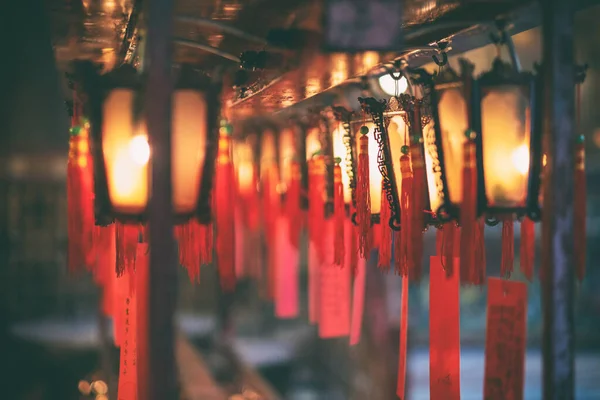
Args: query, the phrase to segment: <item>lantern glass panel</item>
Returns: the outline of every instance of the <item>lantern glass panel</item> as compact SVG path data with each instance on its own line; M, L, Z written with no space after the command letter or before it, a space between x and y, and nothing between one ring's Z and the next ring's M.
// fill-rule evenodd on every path
M482 124L482 138L483 162L485 189L489 207L515 208L525 206L528 186L530 143L529 100L520 87L512 85L503 85L484 90L481 104Z
M462 86L442 90L438 104L438 108L444 161L444 169L449 199L453 204L460 204L462 201L462 180L463 148L465 141L465 133L469 126L467 106L465 99L462 92ZM432 210L438 210L432 206Z
M255 170L253 160L253 153L251 145L248 143L239 141L241 142L235 142L233 148L233 157L239 191L243 195L249 194L256 190L256 187L252 187L255 181Z
M368 123L357 123L353 126L355 134L355 138L356 144L358 149L360 145L360 127L364 125L369 128L368 138L369 164L370 192L371 206L371 214L379 214L381 209L382 174L380 173L377 159L379 148L378 144L374 136L375 125L371 122ZM360 155L357 154L357 171L360 171Z
M433 120L423 127L424 153L429 199L430 210L435 211L442 205L442 198L439 194L438 186L437 185L438 181L436 175L439 171L439 163L436 167L434 164L434 159L437 160L437 152L435 138L435 130Z
M307 132L306 141L306 160L308 161L312 158L315 153L321 150L320 134L320 130L317 128L312 128Z
M344 141L344 136L346 135L346 131L341 123L339 123L334 130L332 135L333 149L334 157L341 160L339 165L341 169L341 174L344 193L344 204L351 204L352 195L350 187L350 179L347 173L348 163L351 161L346 159L347 151Z
M282 130L279 137L279 156L282 182L285 191L289 186L292 179L292 164L294 161L296 153L295 151L294 132L292 129L287 128Z
M144 212L148 202L149 180L148 165L150 154L147 136L142 126L136 126L134 122L133 107L135 95L134 89L115 89L109 93L103 104L102 139L102 145L107 177L108 195L115 212L126 214L138 214Z
M205 155L207 131L207 109L204 95L197 90L175 90L173 97L172 130L172 166L173 206L176 214L195 212L198 203L199 187L201 181Z
M397 189L397 199L401 199L402 175L401 170L400 159L402 155L401 149L403 145L408 144L409 138L408 128L403 117L403 114L393 115L388 126L388 133L390 145L392 161Z

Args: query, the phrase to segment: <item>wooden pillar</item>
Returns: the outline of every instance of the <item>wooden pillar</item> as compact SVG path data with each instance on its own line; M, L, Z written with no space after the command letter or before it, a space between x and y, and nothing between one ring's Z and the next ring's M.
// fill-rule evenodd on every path
M150 0L146 9L147 43L145 49L145 72L147 77L144 102L149 140L152 147L151 170L152 177L151 196L149 204L149 274L148 327L144 330L147 334L148 357L147 362L141 362L138 367L143 369L138 398L152 400L178 399L175 357L174 315L177 301L177 261L173 234L171 164L171 98L173 86L172 79L172 47L171 38L173 21L173 0Z
M543 333L542 341L543 363L543 399L569 400L574 398L574 300L575 285L573 244L574 143L575 139L574 108L574 2L562 0L545 0L540 2L543 18L543 82L545 90L543 98L543 123L544 147L548 160L544 173L543 236L542 285Z

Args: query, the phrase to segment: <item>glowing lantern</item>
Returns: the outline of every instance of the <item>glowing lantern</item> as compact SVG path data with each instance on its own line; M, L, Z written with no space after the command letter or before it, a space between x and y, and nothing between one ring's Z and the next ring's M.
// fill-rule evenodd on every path
M432 94L434 125L434 136L430 127L425 134L425 142L429 153L435 155L428 172L433 178L429 183L431 193L434 187L438 198L436 202L439 219L458 219L458 211L463 199L463 177L461 168L455 166L463 164L465 141L473 140L477 175L477 214L492 217L511 214L526 215L533 220L538 220L540 215L538 196L540 183L541 153L539 140L533 133L534 113L535 77L529 72L517 72L508 64L496 59L491 70L483 74L476 80L472 79L473 66L465 60L461 60L461 77L448 67L435 78Z
M122 222L144 222L150 195L150 162L153 155L152 145L148 141L144 117L135 112L139 85L137 73L133 67L125 65L100 78L102 92L93 97L96 102L92 116L92 124L94 137L96 180L96 215L101 220L113 217ZM173 212L180 223L194 216L206 221L210 215L209 194L212 187L212 178L214 170L216 131L218 112L216 93L203 76L187 66L183 66L173 93L171 120L172 192Z

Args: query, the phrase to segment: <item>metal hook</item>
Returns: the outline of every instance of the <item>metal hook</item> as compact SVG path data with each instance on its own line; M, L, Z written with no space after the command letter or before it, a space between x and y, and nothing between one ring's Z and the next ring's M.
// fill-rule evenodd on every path
M434 54L432 57L433 61L440 67L447 65L448 61L447 51L450 49L449 46L450 42L446 41L435 42L435 46L437 46L437 51L441 56L441 61L438 56Z

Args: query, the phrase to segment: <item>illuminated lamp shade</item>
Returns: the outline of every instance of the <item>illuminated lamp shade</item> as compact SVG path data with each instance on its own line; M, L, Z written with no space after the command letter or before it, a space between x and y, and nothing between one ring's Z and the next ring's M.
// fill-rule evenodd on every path
M431 159L427 167L430 198L434 191L437 198L431 205L437 204L437 213L440 220L458 220L458 214L462 200L463 187L462 178L463 150L467 135L474 135L478 181L478 214L491 216L511 213L526 214L536 221L539 217L539 204L538 199L541 158L539 138L533 134L535 77L527 72L517 72L508 64L496 59L491 70L475 81L472 76L474 68L467 60L460 60L460 75L447 66L434 80L432 94L432 108L435 134L431 135L430 126L424 130L425 148Z
M490 71L482 74L475 82L474 90L473 125L476 132L481 132L476 139L478 153L478 168L483 177L481 198L485 199L484 211L489 214L515 213L520 214L526 213L532 220L539 219L539 208L538 197L540 173L539 169L541 153L539 143L534 133L536 80L532 73L515 71L512 66L496 58Z
M143 222L146 215L151 185L150 172L153 150L148 140L145 119L136 111L138 78L134 68L126 65L102 77L104 90L101 100L101 121L94 140L100 152L96 169L96 212L104 218L111 216L123 222ZM218 110L214 98L214 91L206 79L188 66L183 66L172 97L171 130L172 140L171 153L172 193L173 213L179 223L196 215L201 222L207 220L210 214L209 193L211 189L215 151L207 146L215 141L208 136L214 134Z
M245 141L235 141L233 145L233 160L236 172L236 176L238 184L238 190L242 196L246 196L256 191L256 182L253 150L251 144Z
M385 73L378 78L378 83L380 88L383 93L389 97L396 96L405 92L406 92L408 85L407 79L403 76L398 75L398 73Z
M371 212L372 216L375 216L375 221L378 218L381 208L382 177L377 160L378 156L379 147L375 137L375 127L374 123L361 120L352 122L352 131L355 135L355 143L358 145L361 134L360 131L361 126L367 126L369 130L368 135L369 168L370 197L371 205Z
M353 160L351 156L353 150L345 145L345 140L348 140L347 135L352 134L345 131L342 123L338 123L332 131L333 152L334 158L339 158L340 160L341 177L344 191L344 202L346 205L350 205L352 201L352 194L350 182L351 179L349 171L353 171L354 167L352 164ZM354 176L354 172L350 173Z
M279 168L281 176L281 185L283 193L287 191L291 184L293 174L294 162L298 161L296 151L294 130L291 128L285 128L280 132L278 145L279 147Z

